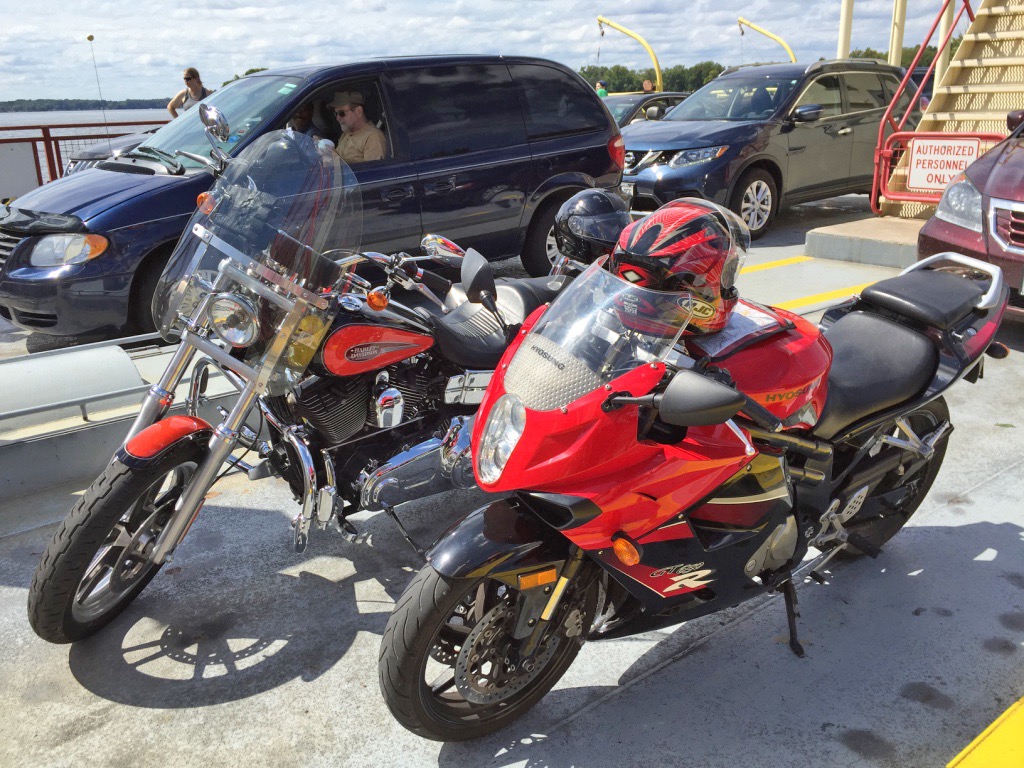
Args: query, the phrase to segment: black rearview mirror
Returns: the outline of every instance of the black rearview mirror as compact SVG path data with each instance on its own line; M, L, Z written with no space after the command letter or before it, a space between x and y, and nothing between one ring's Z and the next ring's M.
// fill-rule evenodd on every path
M660 418L666 423L678 426L705 426L721 424L732 418L742 409L746 402L745 397L732 388L700 374L689 370L681 370L674 375L663 394L655 398L655 404L659 411Z

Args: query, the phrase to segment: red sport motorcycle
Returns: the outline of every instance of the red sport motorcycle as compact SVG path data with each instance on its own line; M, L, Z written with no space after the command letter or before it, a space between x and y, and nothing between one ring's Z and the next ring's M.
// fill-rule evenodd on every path
M680 306L666 307L666 295L629 282L594 263L549 306L533 313L501 360L478 412L472 440L475 473L481 489L510 495L473 512L440 537L398 603L383 636L378 677L387 705L403 727L430 739L457 740L478 737L500 728L535 704L563 675L587 638L634 634L718 611L775 589L785 595L793 651L803 654L796 636L794 574L810 547L820 551L810 575L836 554L876 556L922 502L941 466L952 426L943 393L960 378L975 382L982 375L983 355L1005 357L1006 347L994 341L1009 295L998 268L955 254L942 254L869 287L858 297L826 313L820 328L789 312L740 301L724 334L684 339L670 331ZM684 300L690 317L703 311L700 299Z

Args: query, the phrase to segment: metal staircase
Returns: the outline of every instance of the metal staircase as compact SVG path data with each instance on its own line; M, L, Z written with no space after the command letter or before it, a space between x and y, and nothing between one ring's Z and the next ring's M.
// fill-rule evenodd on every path
M932 99L913 133L906 128L906 120L890 120L890 127L897 131L880 143L877 151L876 176L872 202L876 212L908 218L930 216L942 192L923 193L907 188L909 147L914 135L929 133L957 134L981 139L981 154L1007 135L1006 119L1008 111L1024 108L1024 0L982 0L969 28L941 80L936 85ZM963 6L957 18L966 11L969 18L972 12L968 0L960 0ZM945 4L922 47L927 45L945 9ZM906 91L913 97L915 89L912 84ZM940 52L947 42L939 40ZM898 93L893 102L902 101Z

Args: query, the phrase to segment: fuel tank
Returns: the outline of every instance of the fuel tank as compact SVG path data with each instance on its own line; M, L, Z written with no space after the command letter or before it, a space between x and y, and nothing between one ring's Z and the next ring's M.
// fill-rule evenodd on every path
M368 371L377 370L420 353L433 346L434 340L431 336L381 323L354 322L333 328L323 346L320 356L323 367L336 376L351 376Z

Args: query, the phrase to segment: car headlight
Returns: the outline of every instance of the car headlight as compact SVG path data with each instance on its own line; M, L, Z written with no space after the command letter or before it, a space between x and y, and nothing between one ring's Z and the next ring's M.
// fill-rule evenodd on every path
M222 340L233 347L240 348L247 347L256 340L259 330L259 324L257 310L249 300L235 294L225 293L215 297L206 311L213 331Z
M668 163L669 167L677 168L708 161L715 159L723 155L729 146L721 146L682 150L676 153Z
M526 421L526 412L522 401L515 395L505 394L498 400L489 414L477 455L477 469L482 480L487 483L493 483L498 480L507 462L523 433Z
M29 256L30 264L35 267L57 267L81 264L98 256L107 249L109 241L101 235L87 234L55 234L42 237L35 244Z
M983 216L982 207L982 195L962 171L954 177L947 186L936 209L934 216L950 223L976 232L981 233Z

